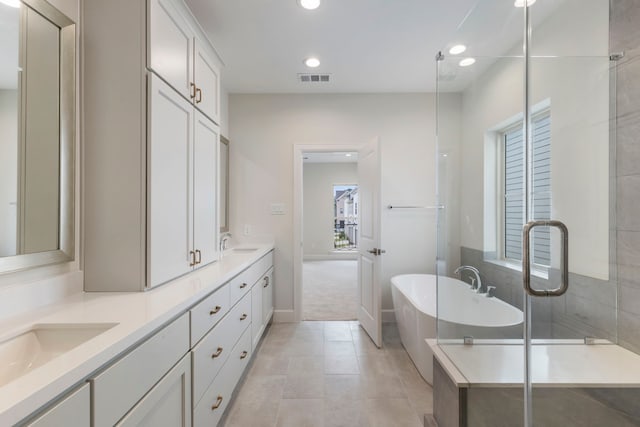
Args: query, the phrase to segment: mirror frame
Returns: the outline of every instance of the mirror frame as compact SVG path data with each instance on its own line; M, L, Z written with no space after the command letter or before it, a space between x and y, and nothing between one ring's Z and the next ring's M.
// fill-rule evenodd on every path
M60 174L59 178L60 192L59 198L60 216L58 227L59 241L59 248L56 250L4 257L0 257L0 274L24 270L35 267L73 261L75 257L75 167L76 121L76 23L45 0L21 0L21 3L36 11L55 25L60 28L60 119L60 132L59 136L60 148Z
M220 191L223 192L220 199L224 198L225 213L224 211L225 224L220 223L219 231L222 233L226 233L229 232L229 175L230 177L229 168L229 160L230 158L229 153L230 141L225 137L221 135L220 138L221 148L223 144L227 147L226 156L220 156L220 163L225 162L226 164L225 189L220 188Z

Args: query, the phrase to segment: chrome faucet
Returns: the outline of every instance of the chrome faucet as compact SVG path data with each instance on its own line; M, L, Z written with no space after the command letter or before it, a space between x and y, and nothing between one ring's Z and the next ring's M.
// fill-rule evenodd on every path
M231 233L227 232L221 234L220 239L219 248L221 252L222 252L227 249L227 243L230 239L232 237Z
M458 275L462 279L461 273L464 271L469 271L475 275L475 278L471 278L472 283L471 284L471 289L476 291L477 293L481 293L482 288L482 284L480 276L478 269L472 266L463 265L455 269L454 274Z

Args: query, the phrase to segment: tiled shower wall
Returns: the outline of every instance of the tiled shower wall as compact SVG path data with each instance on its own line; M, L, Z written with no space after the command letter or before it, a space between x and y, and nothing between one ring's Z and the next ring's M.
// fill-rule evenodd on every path
M615 193L615 236L616 246L614 275L617 270L618 281L609 282L578 275L570 274L570 281L573 285L563 298L543 299L537 298L533 300L533 337L581 338L589 335L616 340L621 345L640 354L640 0L611 0L611 10L610 53L624 52L624 57L616 63L616 98ZM521 309L523 303L522 274L518 271L487 261L481 251L462 247L461 252L461 264L478 266L482 274L483 283L497 286L496 296ZM545 280L533 277L533 285L538 288L545 288L547 284ZM551 283L559 283L559 271L550 271Z
M617 79L617 136L616 153L617 193L616 220L618 287L618 335L620 344L640 354L640 0L611 0L611 32L610 40L611 52L624 52L626 56L618 62Z

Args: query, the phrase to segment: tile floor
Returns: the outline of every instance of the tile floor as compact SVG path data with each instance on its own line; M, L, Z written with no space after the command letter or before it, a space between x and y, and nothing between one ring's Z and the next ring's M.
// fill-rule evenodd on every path
M308 427L331 427L335 426L356 427L421 427L424 413L432 413L432 389L421 377L403 348L395 324L385 325L383 329L384 348L378 349L355 321L308 322L273 324L267 332L223 425L227 427L273 427L277 426Z

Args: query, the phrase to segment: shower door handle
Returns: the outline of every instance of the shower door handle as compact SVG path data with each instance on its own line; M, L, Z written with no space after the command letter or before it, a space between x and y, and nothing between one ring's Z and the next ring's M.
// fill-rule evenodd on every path
M556 220L543 220L539 221L531 221L524 225L523 230L523 257L522 261L523 283L524 290L531 296L546 297L554 297L563 295L567 291L569 286L568 269L568 230L565 224ZM562 245L561 252L561 283L559 288L548 290L539 290L531 287L531 279L530 240L531 230L538 226L557 227L561 232L562 237L561 241Z

